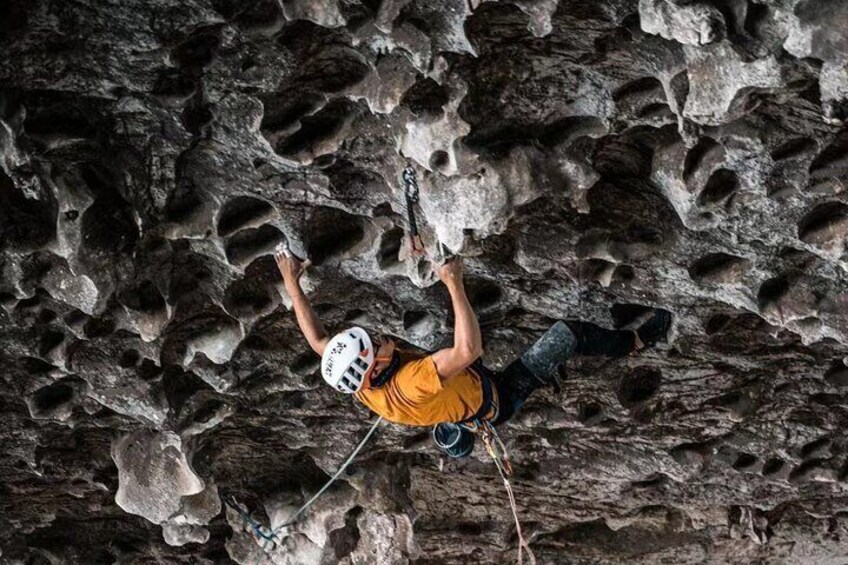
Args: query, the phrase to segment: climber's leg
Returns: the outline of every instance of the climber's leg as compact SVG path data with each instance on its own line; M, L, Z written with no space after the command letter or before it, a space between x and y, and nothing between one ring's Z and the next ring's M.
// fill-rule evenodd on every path
M554 382L554 376L559 366L574 352L577 338L573 331L563 322L557 322L526 352L502 371L496 374L493 379L498 393L499 405L499 413L494 423L498 424L506 421L516 413L524 402L536 389Z
M566 323L576 336L577 340L574 350L574 354L589 356L621 357L659 342L665 338L671 326L671 316L669 312L658 308L650 318L635 330L614 330L606 329L588 322L576 321L567 321Z
M557 322L523 355L493 377L499 400L499 414L493 423L497 425L506 421L518 411L529 396L538 388L556 383L557 371L572 354L591 356L621 357L651 345L665 338L671 325L671 316L666 310L657 309L651 318L636 330L612 330L603 328L591 323L579 321Z

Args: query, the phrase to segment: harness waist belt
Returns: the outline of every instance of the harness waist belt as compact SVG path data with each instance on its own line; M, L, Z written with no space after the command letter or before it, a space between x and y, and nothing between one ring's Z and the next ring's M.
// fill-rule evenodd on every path
M481 421L486 420L488 415L493 412L492 419L497 418L498 404L494 397L492 378L492 372L484 366L481 360L478 359L467 368L479 378L482 386L483 399L480 407L474 415L457 423L460 424L469 424L478 420Z

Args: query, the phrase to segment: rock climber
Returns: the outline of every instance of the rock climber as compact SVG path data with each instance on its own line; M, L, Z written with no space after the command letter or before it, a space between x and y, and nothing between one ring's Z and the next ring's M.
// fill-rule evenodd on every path
M286 253L277 253L275 257L300 328L310 346L321 358L321 375L336 390L349 394L380 416L395 423L414 426L434 426L433 436L438 446L451 457L464 457L473 450L475 425L485 420L496 426L510 419L534 390L556 383L557 370L572 354L617 357L631 354L664 339L671 323L671 315L663 310L655 310L651 317L635 331L605 329L590 323L577 321L558 321L531 348L502 371L489 371L480 361L483 349L480 327L464 288L462 260L454 259L437 268L436 273L450 295L455 319L453 345L429 354L422 354L399 348L393 339L385 336L373 336L360 327L352 327L330 337L315 314L300 284L305 264Z

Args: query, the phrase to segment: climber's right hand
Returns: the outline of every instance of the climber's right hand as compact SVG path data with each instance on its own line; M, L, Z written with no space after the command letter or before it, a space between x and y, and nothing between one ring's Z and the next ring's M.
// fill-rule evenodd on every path
M300 285L299 279L305 271L307 264L299 260L295 257L278 252L274 255L276 263L285 283L287 290L300 290Z
M461 258L456 257L446 262L435 269L437 275L442 282L449 288L459 285L462 286L463 266Z

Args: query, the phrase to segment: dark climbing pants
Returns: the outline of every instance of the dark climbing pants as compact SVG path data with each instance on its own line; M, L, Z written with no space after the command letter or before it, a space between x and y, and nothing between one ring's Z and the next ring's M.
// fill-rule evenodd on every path
M635 345L634 332L622 330L609 330L588 322L576 321L565 321L566 325L573 332L575 339L571 355L613 357L623 357L632 352ZM520 357L514 361L502 371L494 373L493 380L498 394L499 404L499 413L493 424L498 425L504 423L517 413L530 394L545 384L530 371ZM566 362L567 356L560 361Z

